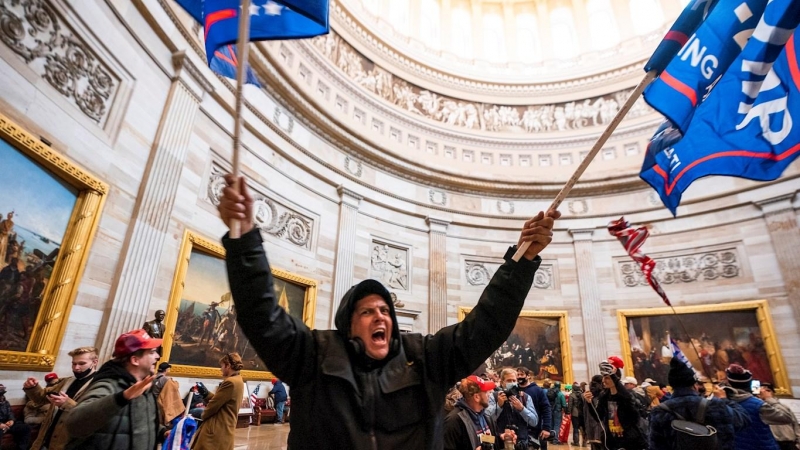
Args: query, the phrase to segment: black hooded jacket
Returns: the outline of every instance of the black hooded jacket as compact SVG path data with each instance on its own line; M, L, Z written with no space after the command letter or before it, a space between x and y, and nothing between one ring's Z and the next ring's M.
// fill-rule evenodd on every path
M500 267L473 310L462 322L442 329L433 335L400 334L393 305L388 291L373 279L359 283L343 297L335 318L338 330L311 330L300 320L289 315L278 305L270 269L258 230L254 229L237 240L223 238L229 280L237 312L237 320L250 343L272 372L292 388L292 426L288 441L289 449L442 449L442 408L448 388L477 368L508 337L514 326L541 259L512 261L513 247L506 255L506 263ZM393 328L389 355L381 361L372 360L349 338L350 320L356 301L373 292L382 295L391 309Z

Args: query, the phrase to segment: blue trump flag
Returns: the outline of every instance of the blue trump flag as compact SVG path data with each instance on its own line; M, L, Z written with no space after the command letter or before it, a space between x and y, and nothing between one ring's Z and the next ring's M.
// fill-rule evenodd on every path
M684 45L713 8L717 0L692 0L685 8L658 46L644 68L646 72L654 71L661 73L667 66L673 58Z
M742 50L748 38L758 23L769 0L719 0L712 11L654 82L647 87L644 94L645 101L670 119L684 134L697 108Z
M264 0L252 0L247 12L250 16L250 30L249 41L305 38L327 33L329 29L328 16L328 0L286 0L282 1ZM203 25L205 45L209 66L215 72L230 78L235 78L236 69L239 62L235 44L238 39L238 28L241 6L239 0L177 0L178 4L182 7L196 20ZM248 66L247 73L247 83L258 84L256 76Z
M735 176L762 181L775 180L800 153L800 72L797 49L798 34L795 30L800 22L800 0L771 0L765 10L746 45L717 83L707 98L697 109L684 134L680 128L668 122L659 129L650 144L640 176L658 192L665 205L675 214L683 192L696 179L711 175ZM722 6L722 1L715 10L715 15Z

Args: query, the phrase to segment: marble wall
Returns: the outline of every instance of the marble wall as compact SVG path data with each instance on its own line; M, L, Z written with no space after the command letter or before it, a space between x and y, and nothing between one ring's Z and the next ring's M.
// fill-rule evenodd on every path
M50 141L54 149L111 186L54 368L61 374L69 373L69 349L96 344L108 358L112 341L120 333L151 318L155 310L167 308L183 233L189 229L215 240L226 231L213 206L220 173L230 170L233 102L232 83L214 76L205 66L185 15L161 0L84 0L76 2L27 0L55 15L113 75L115 93L102 101L105 111L99 121L46 78L46 71L0 42L0 110L23 128ZM315 327L331 328L338 297L354 283L370 276L382 279L396 295L404 326L425 334L458 321L458 306L474 306L482 290L480 276L495 269L526 217L547 206L550 197L527 198L497 194L514 191L494 169L485 169L484 195L475 187L432 185L439 168L417 167L405 175L368 158L365 148L380 150L389 138L352 129L337 131L325 124L338 117L342 126L350 119L319 103L320 117L298 114L310 97L295 83L294 64L267 74L264 62L279 64L278 47L266 45L253 53L263 77L285 77L284 83L260 90L248 86L241 171L271 216L292 217L298 234L286 235L265 219L261 230L273 265L319 282ZM553 242L542 255L544 272L526 299L525 310L567 310L574 374L578 380L588 379L600 358L621 351L616 310L660 306L660 299L647 287L625 281L623 248L604 230L608 221L626 213L634 223L649 225L652 235L645 249L655 258L674 258L733 249L739 275L665 285L676 306L767 299L794 395L800 396L800 319L796 249L800 248L798 181L800 167L795 163L779 181L762 184L733 179L702 179L688 193L678 219L672 219L642 184L622 190L604 189L604 179L615 172L613 159L606 159L590 175L601 194L592 195L591 185L562 206L566 218L558 223ZM31 374L5 369L0 374L12 400L21 400L21 382ZM526 172L556 183L570 172L563 168L531 167L513 172L521 180ZM642 121L634 123L619 143L645 143L652 130ZM370 114L403 117L389 106L385 111L369 109ZM583 143L565 144L577 159ZM425 159L422 153L404 154L405 162ZM637 165L632 155L623 170L630 175ZM354 95L347 97L351 106L367 101ZM335 73L312 72L315 77L336 77ZM341 135L354 142L349 148Z

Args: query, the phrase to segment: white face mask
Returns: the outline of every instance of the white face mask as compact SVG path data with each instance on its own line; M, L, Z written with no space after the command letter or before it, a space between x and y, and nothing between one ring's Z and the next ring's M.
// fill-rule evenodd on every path
M516 383L512 383L514 382L510 383L506 383L505 388L508 389L506 390L511 389L516 386Z

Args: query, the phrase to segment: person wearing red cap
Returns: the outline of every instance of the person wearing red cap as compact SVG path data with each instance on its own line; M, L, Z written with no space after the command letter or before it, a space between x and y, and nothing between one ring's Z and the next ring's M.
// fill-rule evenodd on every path
M275 405L277 424L284 424L284 408L285 404L288 399L287 393L284 385L278 378L273 378L272 381L273 387L267 395L272 395Z
M222 219L230 228L236 220L242 233L238 240L223 236L228 277L239 323L247 339L272 372L292 387L292 425L288 438L289 448L340 449L410 448L438 450L442 447L443 407L448 390L456 381L472 373L508 338L515 325L541 261L539 254L551 242L554 223L561 215L556 211L541 212L523 225L517 245L531 244L518 261L512 259L517 247L511 246L476 305L463 321L443 328L430 335L400 332L393 300L387 288L377 280L363 280L346 292L335 309L334 320L336 330L311 330L300 320L288 314L279 304L270 267L259 229L254 226L253 197L248 193L244 179L228 175L218 209ZM319 424L336 423L322 431Z
M50 450L63 450L69 438L67 430L63 420L64 413L72 409L77 404L74 399L86 389L93 378L98 364L98 350L94 347L80 347L72 350L68 354L72 359L71 363L73 376L59 378L56 374L52 373L45 376L47 387L43 388L38 384L38 380L33 377L28 378L24 384L23 389L28 397L35 402L48 402L52 407L43 421L36 439L31 448L33 450L39 450L43 448Z
M162 339L152 339L142 328L122 334L116 341L112 360L105 363L95 375L93 381L79 399L78 403L64 418L70 437L65 449L98 450L153 450L165 436L166 429L159 426L158 421L159 414L156 399L150 388L154 378L155 366L159 358L157 348L162 345Z
M469 450L482 449L481 443L486 442L492 444L490 448L499 449L504 449L504 440L507 436L516 444L516 433L511 430L498 430L496 421L490 414L486 414L486 409L489 405L489 397L495 388L495 382L485 381L475 375L471 375L459 382L458 389L462 396L456 403L454 408L446 417L444 423L444 450Z

